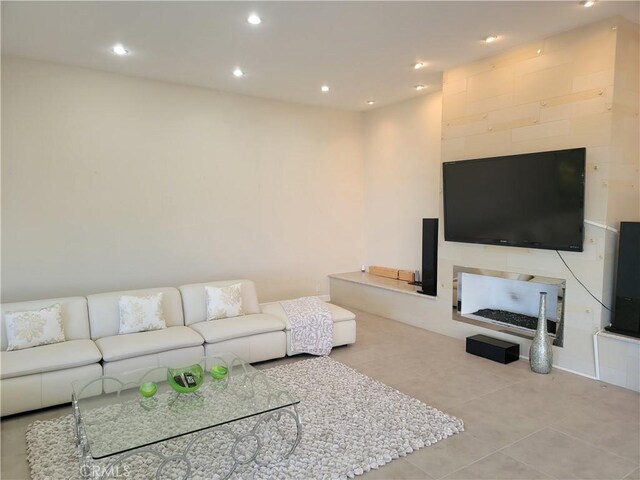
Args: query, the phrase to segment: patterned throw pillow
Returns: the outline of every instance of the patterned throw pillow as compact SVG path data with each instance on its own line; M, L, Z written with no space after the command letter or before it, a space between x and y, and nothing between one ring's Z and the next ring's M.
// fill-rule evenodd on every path
M237 283L228 286L220 287L205 286L207 301L207 320L212 320L228 318L243 315L242 304L241 283Z
M124 334L155 330L164 329L166 328L162 304L162 293L155 294L137 297L138 296L120 296L119 303L120 319L119 334Z
M57 343L65 341L61 308L61 304L55 304L38 310L15 312L7 312L5 315L5 320L8 344L7 351L22 349L44 345Z

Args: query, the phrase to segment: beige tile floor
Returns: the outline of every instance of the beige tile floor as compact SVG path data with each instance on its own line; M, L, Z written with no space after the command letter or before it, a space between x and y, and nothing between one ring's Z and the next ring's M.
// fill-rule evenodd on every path
M464 342L363 312L358 312L358 336L356 345L334 349L331 357L448 413L462 418L465 423L465 432L413 453L364 476L366 480L417 479L640 479L640 394L556 370L547 376L531 373L525 360L503 365L464 353ZM25 438L25 428L32 421L53 418L69 412L69 405L6 418L2 422L1 472L3 480L28 478ZM298 356L260 364L261 369L307 357Z

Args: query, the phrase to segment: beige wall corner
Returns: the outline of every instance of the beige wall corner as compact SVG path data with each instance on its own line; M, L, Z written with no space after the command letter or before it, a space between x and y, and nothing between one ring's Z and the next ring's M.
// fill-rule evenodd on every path
M438 216L440 172L439 166L440 150L441 92L432 94L374 110L363 114L364 186L365 207L364 212L365 264L392 265L400 269L415 270L421 268L422 218Z

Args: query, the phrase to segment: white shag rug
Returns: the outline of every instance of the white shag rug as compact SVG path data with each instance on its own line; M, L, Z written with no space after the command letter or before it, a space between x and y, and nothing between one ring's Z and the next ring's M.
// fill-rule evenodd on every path
M266 369L263 372L299 398L298 410L303 427L301 441L291 456L285 460L263 464L253 462L237 467L231 479L348 479L380 467L398 458L463 431L463 422L362 374L328 357L320 357ZM27 429L27 454L33 480L80 479L79 462L75 446L72 415L67 415L54 420L33 422ZM219 478L214 467L224 467L225 456L220 453L229 449L231 440L221 438L214 448L206 445L194 450L192 478ZM114 478L155 478L155 469L159 463L158 458L137 454L114 472ZM189 435L154 445L164 456L181 455ZM175 468L166 468L163 478L182 478L185 466L176 462ZM244 420L232 424L231 428L238 433L246 432L256 423ZM93 471L100 472L110 462L106 460L95 461ZM289 430L295 438L295 423L290 421Z

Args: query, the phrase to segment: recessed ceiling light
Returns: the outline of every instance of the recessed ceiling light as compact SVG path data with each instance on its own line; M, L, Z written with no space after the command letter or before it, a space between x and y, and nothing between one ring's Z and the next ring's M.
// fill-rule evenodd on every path
M115 54L121 56L126 55L130 52L121 44L116 44L116 45L112 47L112 52Z
M498 38L498 36L496 35L490 35L482 39L487 43L491 43L497 40Z
M247 19L248 23L249 23L252 25L258 25L261 23L261 19L256 13L249 15L249 17Z
M425 66L423 62L417 62L413 64L412 67L417 70L423 68Z
M594 0L584 0L578 3L583 6L583 7L588 8L594 5L597 2Z
M236 77L242 77L246 74L238 67L233 70L233 75Z
M414 89L418 91L425 89L428 86L420 84L422 85L418 85L414 86Z
M374 100L368 100L367 103L368 105L372 105L376 103Z
M542 49L540 48L538 49L537 50L537 54L541 54L542 53Z
M324 85L322 86L321 87L321 91L325 93L329 91L329 86L325 85Z

